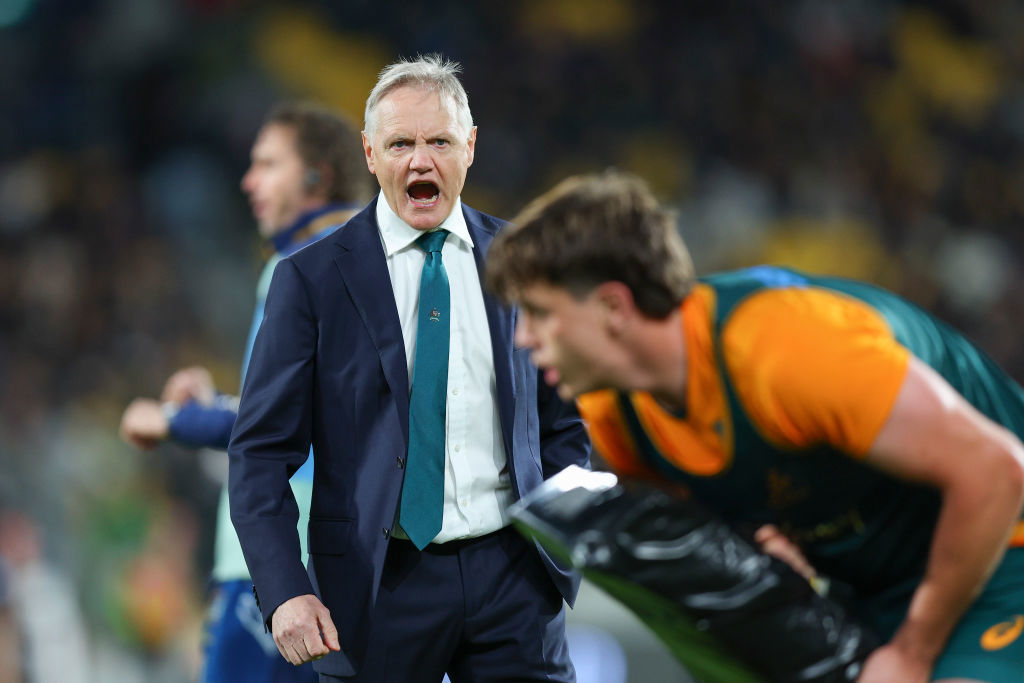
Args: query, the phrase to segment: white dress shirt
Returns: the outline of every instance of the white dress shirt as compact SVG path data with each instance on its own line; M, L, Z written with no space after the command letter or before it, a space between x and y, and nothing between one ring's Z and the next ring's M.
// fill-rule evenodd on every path
M447 394L444 499L442 528L434 543L480 536L502 528L508 521L506 511L513 498L499 420L492 346L481 285L472 249L473 245L459 198L450 214L439 227L450 232L441 252L450 287L450 339ZM426 254L414 241L424 233L404 222L391 208L381 192L376 205L376 217L385 253L405 345L409 378L413 377L416 340L420 278ZM396 522L395 536L406 537Z

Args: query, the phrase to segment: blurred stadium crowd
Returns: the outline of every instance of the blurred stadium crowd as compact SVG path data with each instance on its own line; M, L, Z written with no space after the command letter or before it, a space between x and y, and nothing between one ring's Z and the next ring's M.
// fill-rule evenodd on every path
M361 123L363 103L379 69L396 57L438 51L461 62L480 138L466 203L507 218L566 174L616 166L641 174L677 211L701 272L767 261L870 280L895 289L962 328L1020 380L1024 377L1019 328L1024 316L1024 79L1024 6L1011 0L914 2L889 0L676 2L652 0L515 0L503 3L438 2L390 11L372 0L273 3L242 0L0 0L0 394L0 555L6 559L11 599L38 611L71 610L95 659L110 658L126 682L133 668L150 671L145 680L180 680L193 670L217 483L227 465L219 456L164 447L158 454L139 454L116 439L119 414L134 395L154 395L173 369L198 362L213 369L220 386L236 386L259 256L255 229L238 186L253 135L269 105L282 97L313 98L335 106ZM55 586L24 579L42 565Z

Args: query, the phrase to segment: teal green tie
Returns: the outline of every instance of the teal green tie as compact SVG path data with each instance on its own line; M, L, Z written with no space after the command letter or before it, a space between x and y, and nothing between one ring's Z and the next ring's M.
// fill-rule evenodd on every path
M441 250L449 233L445 229L423 234L415 241L426 253L420 284L416 345L410 401L409 426L410 434L406 468L402 492L399 522L411 541L421 550L434 539L441 529L443 504L445 449L446 444L445 423L450 330L450 296L448 279L442 260Z

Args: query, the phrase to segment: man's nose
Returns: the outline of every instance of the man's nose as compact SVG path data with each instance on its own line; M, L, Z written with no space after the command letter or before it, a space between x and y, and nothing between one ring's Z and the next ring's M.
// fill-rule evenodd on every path
M522 316L517 319L514 334L514 339L515 345L521 348L532 348L535 340L529 329L527 321Z
M412 169L418 172L425 172L431 170L434 166L432 157L428 146L423 144L415 145L410 163Z
M251 166L246 170L246 174L242 176L242 180L238 183L242 188L243 193L247 195L252 195L256 182L256 172Z

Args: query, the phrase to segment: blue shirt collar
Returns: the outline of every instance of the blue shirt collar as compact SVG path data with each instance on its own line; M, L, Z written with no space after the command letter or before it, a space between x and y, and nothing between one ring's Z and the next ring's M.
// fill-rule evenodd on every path
M324 206L302 214L293 225L271 236L268 240L279 255L286 256L291 254L315 240L325 235L323 233L332 231L348 220L353 210L362 208L356 204L331 203Z

